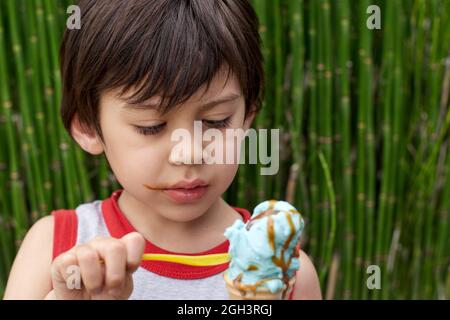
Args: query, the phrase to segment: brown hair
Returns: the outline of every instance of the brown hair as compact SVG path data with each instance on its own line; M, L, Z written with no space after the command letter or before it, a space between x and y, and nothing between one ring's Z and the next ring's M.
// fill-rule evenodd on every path
M81 29L66 29L60 51L61 72L63 84L61 114L65 128L69 133L74 115L77 114L81 125L89 130L94 129L103 141L99 120L98 107L101 93L108 89L121 88L120 96L133 87L137 88L132 96L127 98L128 103L139 104L158 94L162 97L158 110L164 114L174 106L184 102L196 92L202 85L207 84L207 89L212 79L222 66L228 66L228 76L230 71L237 76L245 99L246 117L253 107L259 112L264 88L263 59L261 52L261 41L258 31L259 27L258 18L248 0L111 0L105 1L81 0L77 3L81 10Z

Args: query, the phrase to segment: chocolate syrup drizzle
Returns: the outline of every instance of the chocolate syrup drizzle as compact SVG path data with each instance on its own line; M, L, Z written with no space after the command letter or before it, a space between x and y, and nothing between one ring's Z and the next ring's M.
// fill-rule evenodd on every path
M284 256L285 251L289 248L289 246L292 241L295 234L295 226L291 215L287 215L288 222L290 226L290 231L291 231L282 248L279 257L276 256L275 237L274 222L271 216L276 214L281 211L273 209L276 202L276 200L269 200L269 208L260 214L250 219L245 228L249 231L254 222L254 221L268 216L267 226L269 243L274 253L272 260L275 265L281 268L283 276L283 282L285 285L282 295L282 299L286 298L287 291L289 287L289 277L287 272L293 257L299 257L299 253L298 250L294 250L293 254L289 257L288 261L285 261ZM255 294L258 287L268 281L277 278L268 278L258 281L254 284L245 284L241 283L243 273L241 273L233 280L233 284L244 296L246 291L251 291ZM254 265L250 265L246 271L258 270L258 267ZM297 210L291 209L289 211L296 214L300 214Z

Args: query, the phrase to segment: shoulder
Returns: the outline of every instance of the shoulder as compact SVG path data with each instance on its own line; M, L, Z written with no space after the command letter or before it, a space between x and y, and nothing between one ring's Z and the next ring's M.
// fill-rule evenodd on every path
M321 300L322 297L319 280L316 270L312 262L308 256L304 251L300 250L300 257L299 255L300 265L298 272L297 270L296 279L296 283L294 287L293 300Z
M53 240L53 232L54 228L55 220L53 215L49 215L44 217L43 217L36 221L29 230L23 240L21 244L19 252L31 248L35 246L40 247L44 244L52 244Z
M52 248L53 242L53 234L55 222L55 219L53 215L48 215L37 220L28 231L25 236L20 246L17 256L24 251L28 251L35 248L43 248L43 246Z
M27 236L42 236L47 237L52 234L45 233L47 234L43 234L43 231L52 231L54 226L54 216L52 215L48 215L46 216L41 218L34 223L27 234Z
M6 299L42 299L51 289L51 285L50 268L52 260L54 217L50 215L42 218L35 222L27 233L22 242L11 269L4 297Z

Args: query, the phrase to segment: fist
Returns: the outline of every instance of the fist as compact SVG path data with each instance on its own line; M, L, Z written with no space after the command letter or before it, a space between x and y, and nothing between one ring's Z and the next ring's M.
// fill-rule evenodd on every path
M112 299L128 299L133 290L133 284L132 275L139 267L145 246L145 239L137 231L126 235L120 239L104 237L98 237L87 243L79 245L60 255L53 262L51 268L51 274L53 287L53 291L49 293L48 297L55 299L71 300Z

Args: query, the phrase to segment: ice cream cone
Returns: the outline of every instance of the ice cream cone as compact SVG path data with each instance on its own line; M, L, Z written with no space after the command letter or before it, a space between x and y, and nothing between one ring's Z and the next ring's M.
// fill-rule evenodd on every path
M277 292L273 293L267 288L263 287L257 288L257 291L249 290L245 290L239 289L234 285L232 280L227 276L227 272L225 272L224 277L229 295L230 300L287 300L291 293L295 283L295 277L292 277L289 281L289 286L283 298L283 293L285 286Z

